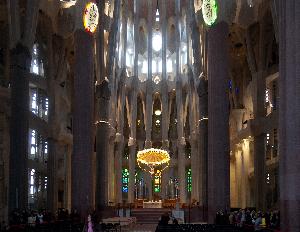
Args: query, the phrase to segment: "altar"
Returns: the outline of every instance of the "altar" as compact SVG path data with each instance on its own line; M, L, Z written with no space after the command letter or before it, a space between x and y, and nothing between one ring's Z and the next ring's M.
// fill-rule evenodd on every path
M144 201L143 204L143 208L162 208L162 201L160 200L158 201Z

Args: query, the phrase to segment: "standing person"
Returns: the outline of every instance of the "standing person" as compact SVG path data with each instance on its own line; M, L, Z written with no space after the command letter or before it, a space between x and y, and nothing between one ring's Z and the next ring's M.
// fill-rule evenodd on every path
M242 227L243 227L244 223L245 225L246 219L245 210L243 210L242 209L240 222L239 226Z
M231 225L234 224L234 216L232 211L229 216L229 222Z
M260 231L261 228L262 218L260 211L257 215L257 216L254 223L254 230L256 231Z
M89 215L88 218L88 227L87 232L93 232L93 225L91 217L91 215Z

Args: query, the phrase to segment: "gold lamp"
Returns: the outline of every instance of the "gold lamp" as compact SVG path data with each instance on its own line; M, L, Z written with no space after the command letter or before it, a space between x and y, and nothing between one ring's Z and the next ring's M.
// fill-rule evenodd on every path
M152 176L155 172L155 170L160 170L160 173L164 170L169 166L170 158L170 157L167 151L159 149L151 148L150 149L146 149L142 150L137 153L137 162L140 168L147 172L149 172Z

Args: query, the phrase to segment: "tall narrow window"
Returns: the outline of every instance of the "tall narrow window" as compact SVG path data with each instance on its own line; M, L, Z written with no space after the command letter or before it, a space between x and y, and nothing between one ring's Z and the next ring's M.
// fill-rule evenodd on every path
M48 116L49 104L49 100L46 96L45 101L45 108L44 115L47 116Z
M190 167L187 171L187 191L190 192L192 191L192 174L191 169Z
M156 170L154 178L154 192L157 193L161 191L161 172L160 170Z
M36 44L34 44L32 52L32 56L30 72L40 76L44 76L44 70L43 63L39 56L38 45Z
M148 65L147 60L144 60L142 63L142 72L143 74L147 74L148 72Z
M37 135L35 130L31 130L30 135L30 154L29 158L31 159L35 159L36 158L37 148Z
M265 90L265 102L268 103L270 102L270 92L268 88Z
M273 158L277 157L278 153L278 140L277 129L274 129L273 132Z
M129 172L127 168L123 168L122 173L122 192L127 193L128 193L128 189L129 177Z
M172 61L173 60L169 59L167 61L167 73L172 73L173 72Z
M35 169L31 169L30 171L29 182L29 197L33 198L35 193L36 193L35 182Z
M160 32L155 32L157 33L154 33L152 40L152 46L155 52L157 52L161 50L162 46L162 37Z
M47 189L48 181L47 176L45 176L44 181L44 189Z
M30 109L29 109L32 113L46 121L48 120L49 108L49 99L44 91L40 89L32 87L29 91L30 99Z
M45 140L43 145L44 147L44 162L47 162L48 158L48 142L46 141Z
M31 112L37 115L38 114L38 110L37 97L37 89L31 89Z

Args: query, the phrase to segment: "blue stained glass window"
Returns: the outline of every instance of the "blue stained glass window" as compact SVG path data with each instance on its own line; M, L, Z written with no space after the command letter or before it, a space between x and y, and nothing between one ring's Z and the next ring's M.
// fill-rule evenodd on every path
M229 88L231 91L232 87L232 80L229 80Z
M122 173L122 192L127 193L128 193L128 189L129 177L129 172L127 168L123 168Z

